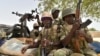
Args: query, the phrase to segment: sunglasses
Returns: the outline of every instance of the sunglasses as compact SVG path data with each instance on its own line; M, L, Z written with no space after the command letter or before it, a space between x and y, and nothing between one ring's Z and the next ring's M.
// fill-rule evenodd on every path
M40 27L38 26L34 26L34 29L38 29Z
M53 21L52 20L52 18L50 17L42 17L41 19L42 21L47 20Z

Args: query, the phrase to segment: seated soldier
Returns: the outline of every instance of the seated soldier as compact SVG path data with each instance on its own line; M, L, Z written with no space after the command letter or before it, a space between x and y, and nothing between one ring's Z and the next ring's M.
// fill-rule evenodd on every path
M42 55L41 52L42 48L41 50L41 47L44 47L45 44L42 42L45 42L45 40L44 39L47 38L49 39L49 36L47 36L48 34L48 30L46 29L50 29L52 24L51 21L52 23L52 19L49 13L45 12L44 12L41 19L44 26L44 27L37 38L34 39L33 45L28 45L30 46L25 47L22 49L22 53L23 53L29 48L37 48L37 51L33 51L35 52L34 54L35 56ZM48 45L48 41L46 40L46 45L47 43ZM38 51L38 54L35 54L37 53ZM47 54L46 52L45 54ZM38 49L38 47L39 47L39 48ZM42 39L42 38L43 38L43 39Z
M34 39L39 36L39 31L40 33L39 28L39 27L38 23L34 23L33 28L33 29L30 33L30 37Z
M78 54L76 55L83 54L79 56L97 56L95 52L89 48L88 43L94 42L93 41L93 40L91 36L86 29L82 29L78 30L78 29L80 25L76 22L75 17L75 13L72 9L68 8L69 9L65 9L62 13L62 18L64 22L63 27L63 31L65 35L62 36L62 42L64 47L69 48L73 51L73 54L70 56L76 56L74 55Z

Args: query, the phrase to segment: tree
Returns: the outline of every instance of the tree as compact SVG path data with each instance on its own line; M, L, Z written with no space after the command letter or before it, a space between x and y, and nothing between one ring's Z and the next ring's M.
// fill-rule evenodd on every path
M88 30L92 31L96 31L96 29L95 28L91 28Z
M78 0L44 0L40 1L40 2L38 6L41 11L50 11L52 8L57 7L61 9L59 10L63 10L67 8L71 8L75 9L76 7L76 3L77 5ZM84 0L82 1L81 10L81 15L87 17L91 17L98 20L97 18L100 18L100 10L99 12L100 8L100 0Z

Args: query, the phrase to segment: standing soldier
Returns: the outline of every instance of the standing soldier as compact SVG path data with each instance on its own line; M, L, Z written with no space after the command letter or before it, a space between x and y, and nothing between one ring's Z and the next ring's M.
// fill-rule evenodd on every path
M93 41L92 38L90 35L87 31L84 32L84 30L81 29L81 30L77 30L77 28L79 28L79 24L78 23L75 23L75 12L72 9L69 8L64 10L64 11L62 11L62 18L64 22L64 25L63 25L63 32L64 32L64 34L62 38L62 42L64 47L65 46L66 48L69 48L73 50L75 50L73 49L73 46L75 44L75 42L73 43L74 40L75 38L74 38L75 36L80 36L83 37L86 40L84 41L84 45L81 43L80 42L82 42L82 40L79 40L79 41L81 41L79 42L80 45L80 51L81 51L81 53L74 53L71 56L78 56L79 55L79 56L85 56L86 55L86 56L97 56L96 53L88 47L88 43L91 43ZM81 38L78 38L81 39ZM77 43L76 46L77 46ZM83 53L81 54L81 53ZM76 30L77 30L77 31ZM76 31L76 32L75 31ZM78 39L77 39L78 40ZM87 47L86 47L87 46Z

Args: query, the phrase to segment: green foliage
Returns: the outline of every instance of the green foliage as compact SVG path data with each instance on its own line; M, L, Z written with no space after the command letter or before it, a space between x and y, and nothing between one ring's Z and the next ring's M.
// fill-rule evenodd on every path
M38 6L39 7L41 11L50 11L52 8L57 7L61 9L59 10L63 10L67 8L71 8L75 9L77 4L78 0L44 0L40 1L40 2ZM81 8L81 12L82 14L80 15L87 17L91 17L97 20L99 20L96 18L100 18L100 0L83 0L82 3Z
M98 31L94 28L91 28L88 30L93 31Z

